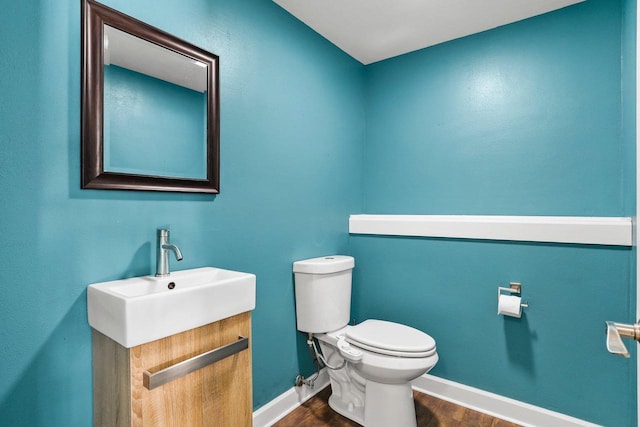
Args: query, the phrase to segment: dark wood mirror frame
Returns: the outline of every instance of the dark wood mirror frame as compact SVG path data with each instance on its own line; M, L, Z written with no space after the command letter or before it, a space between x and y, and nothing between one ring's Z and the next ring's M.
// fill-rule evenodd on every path
M219 57L154 27L92 0L82 0L82 57L81 144L81 189L139 190L205 193L219 193L219 166L220 162L219 135ZM209 72L207 78L207 123L206 142L207 148L206 179L198 179L144 175L109 172L104 170L104 119L104 104L103 31L104 24L108 25L163 47L207 64Z

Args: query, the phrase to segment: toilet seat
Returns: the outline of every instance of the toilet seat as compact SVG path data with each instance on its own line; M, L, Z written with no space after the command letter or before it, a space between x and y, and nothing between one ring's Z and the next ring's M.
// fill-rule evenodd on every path
M371 319L346 329L346 341L355 346L363 349L377 353L391 356L413 358L421 358L430 356L436 353L436 344L433 338L421 331L411 327L393 322Z

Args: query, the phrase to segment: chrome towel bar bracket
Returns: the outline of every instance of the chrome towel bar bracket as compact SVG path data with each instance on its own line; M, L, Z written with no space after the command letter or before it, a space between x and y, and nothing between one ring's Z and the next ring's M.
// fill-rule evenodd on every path
M245 337L239 336L237 341L201 354L173 365L154 373L147 371L143 372L143 384L147 389L152 390L174 380L219 361L247 349L249 344L249 339Z

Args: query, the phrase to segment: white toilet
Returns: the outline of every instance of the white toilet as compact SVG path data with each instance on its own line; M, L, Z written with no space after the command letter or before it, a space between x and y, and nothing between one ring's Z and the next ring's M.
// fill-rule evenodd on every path
M434 339L421 331L401 324L379 320L367 320L355 326L348 325L350 316L352 273L355 264L353 257L336 255L294 262L297 329L310 334L318 340L327 365L338 369L328 369L332 390L329 406L342 415L366 427L407 427L416 426L415 408L410 381L429 371L438 361Z

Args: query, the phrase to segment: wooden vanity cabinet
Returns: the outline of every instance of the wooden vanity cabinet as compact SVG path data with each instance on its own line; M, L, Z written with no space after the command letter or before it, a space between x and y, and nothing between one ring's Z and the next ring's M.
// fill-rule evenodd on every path
M252 425L252 385L251 380L250 311L214 323L131 348L124 347L97 331L93 329L93 356L94 426L128 426L197 427L202 426L243 427ZM154 373L217 348L238 341L239 337L249 338L249 348L150 390L144 384L144 372Z

